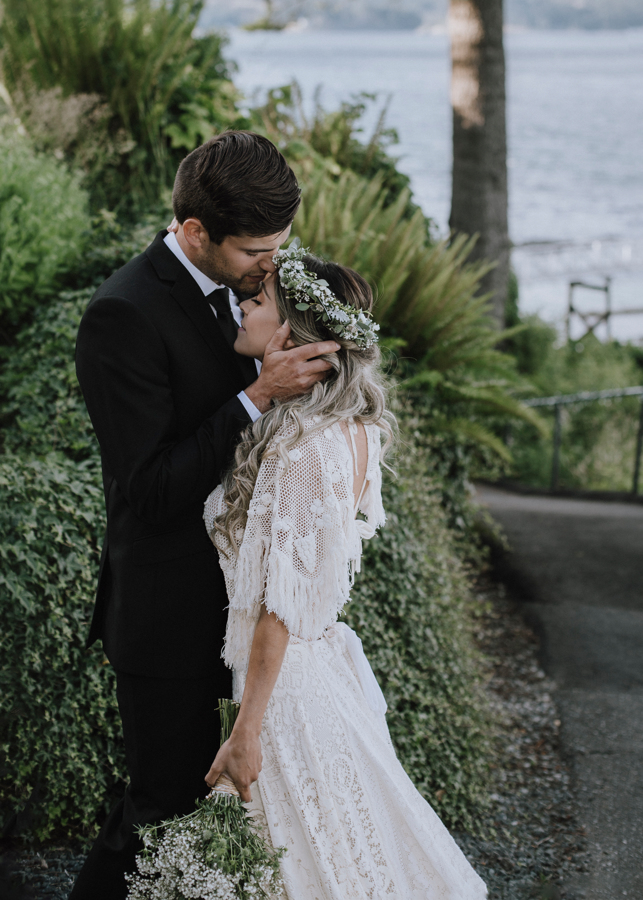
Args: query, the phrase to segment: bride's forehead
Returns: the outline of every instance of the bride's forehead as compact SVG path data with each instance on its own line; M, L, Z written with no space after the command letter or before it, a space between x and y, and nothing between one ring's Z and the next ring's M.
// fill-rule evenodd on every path
M275 302L275 281L276 277L275 273L269 273L262 283L262 292L264 297L273 302Z

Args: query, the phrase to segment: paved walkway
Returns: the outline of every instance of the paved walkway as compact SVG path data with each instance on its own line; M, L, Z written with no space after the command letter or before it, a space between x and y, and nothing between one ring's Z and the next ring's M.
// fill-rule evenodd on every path
M571 763L581 815L590 843L590 872L565 885L569 896L594 900L643 900L643 505L520 495L480 486L478 497L504 529L512 550L500 561L501 572L533 625L541 633L544 668L557 684L557 702L561 712L563 749Z

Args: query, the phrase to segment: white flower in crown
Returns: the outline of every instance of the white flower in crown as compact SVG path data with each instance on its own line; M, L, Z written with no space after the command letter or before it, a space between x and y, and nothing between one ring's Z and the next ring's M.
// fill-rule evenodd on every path
M304 311L312 308L329 330L344 340L353 342L359 349L369 349L378 339L379 324L375 323L370 313L341 303L330 289L327 282L306 269L303 260L309 249L300 247L299 238L295 239L287 249L278 251L273 257L273 261L278 270L281 284L289 298L294 301L296 309Z

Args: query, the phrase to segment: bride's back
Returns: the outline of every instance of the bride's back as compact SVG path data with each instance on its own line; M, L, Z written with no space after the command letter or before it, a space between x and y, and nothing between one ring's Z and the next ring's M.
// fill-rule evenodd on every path
M352 456L353 462L353 484L354 504L356 508L365 487L366 474L368 462L368 441L365 426L361 423L356 423L351 419L345 419L339 423Z

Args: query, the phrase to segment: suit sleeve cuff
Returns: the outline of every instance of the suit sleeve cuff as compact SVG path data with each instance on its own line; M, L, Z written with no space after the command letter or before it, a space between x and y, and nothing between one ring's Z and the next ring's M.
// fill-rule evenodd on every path
M240 401L253 422L257 421L261 416L262 414L246 394L245 391L241 391L237 396Z

